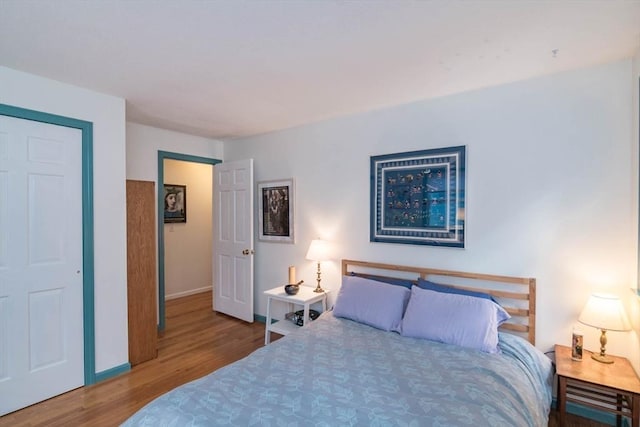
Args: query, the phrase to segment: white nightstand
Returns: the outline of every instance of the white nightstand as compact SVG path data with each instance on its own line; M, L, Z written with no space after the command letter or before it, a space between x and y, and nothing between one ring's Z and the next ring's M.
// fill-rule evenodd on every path
M303 318L305 326L309 321L309 308L312 303L322 302L322 311L326 311L327 294L331 291L327 290L318 293L314 292L315 287L305 286L301 285L299 291L296 295L289 295L284 291L284 286L280 286L263 292L267 297L267 311L265 325L265 345L270 343L270 332L274 332L283 335L285 335L300 327L293 322L288 320L282 320L272 323L272 316L271 312L273 300L289 303L290 306L297 305L303 306L304 313Z

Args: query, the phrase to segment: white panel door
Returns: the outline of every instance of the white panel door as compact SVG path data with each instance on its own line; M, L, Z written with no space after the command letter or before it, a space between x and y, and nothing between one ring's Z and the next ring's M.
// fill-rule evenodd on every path
M80 130L0 115L0 415L10 412L81 386L84 382L82 239L82 165L81 161L82 135Z
M213 309L248 322L253 322L253 159L221 163L214 166L213 200L214 208L213 286L214 290Z

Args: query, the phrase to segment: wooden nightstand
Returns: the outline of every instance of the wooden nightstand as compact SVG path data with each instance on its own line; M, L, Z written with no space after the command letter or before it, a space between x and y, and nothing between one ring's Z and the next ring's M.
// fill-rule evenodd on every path
M304 325L308 324L309 320L309 313L310 305L317 302L322 302L322 311L326 311L326 302L327 294L331 291L325 290L322 292L314 292L315 287L304 286L300 286L299 292L295 295L288 295L284 290L284 286L280 286L263 292L267 297L267 312L265 324L265 345L270 343L270 332L274 332L283 335L285 335L300 327L288 320L282 320L272 323L272 301L279 301L289 303L291 306L298 305L302 306L304 311L303 320Z
M640 381L633 368L626 358L610 356L614 360L614 364L604 364L591 359L591 353L585 350L582 361L572 361L571 356L571 349L565 346L555 345L556 371L558 378L558 412L561 426L565 424L566 402L573 402L617 415L617 426L621 426L622 416L631 418L631 427L640 427Z

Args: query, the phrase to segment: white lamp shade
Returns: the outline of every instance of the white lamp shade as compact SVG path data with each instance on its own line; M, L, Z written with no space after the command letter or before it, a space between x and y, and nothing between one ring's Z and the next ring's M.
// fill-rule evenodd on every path
M309 260L318 262L327 261L329 260L330 252L330 248L328 242L322 240L316 239L317 240L312 240L305 258Z
M582 323L589 326L609 331L627 331L632 328L626 314L623 306L619 298L614 295L602 294L592 294L589 298L578 320Z

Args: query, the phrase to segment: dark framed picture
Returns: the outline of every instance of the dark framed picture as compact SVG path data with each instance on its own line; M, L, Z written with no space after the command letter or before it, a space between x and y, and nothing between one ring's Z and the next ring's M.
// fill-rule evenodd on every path
M258 240L265 241L287 243L295 243L294 224L294 184L293 179L278 180L258 182L259 216L259 233Z
M375 156L371 156L371 196L370 241L375 242L426 245L464 248L465 240L465 146L451 147Z
M164 223L186 223L187 219L187 206L186 185L164 184Z

